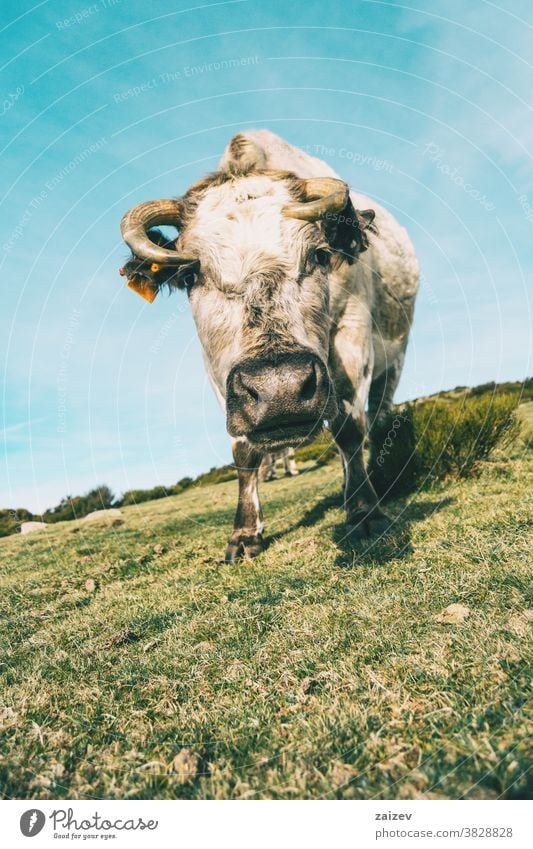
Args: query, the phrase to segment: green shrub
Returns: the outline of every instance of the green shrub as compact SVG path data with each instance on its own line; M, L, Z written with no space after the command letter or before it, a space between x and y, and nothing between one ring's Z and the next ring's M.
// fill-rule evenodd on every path
M179 494L193 485L194 479L190 477L185 477L180 479L177 483L170 488L170 493L174 495Z
M200 474L194 481L194 486L205 486L224 482L236 479L237 477L237 471L233 465L227 465L220 467L212 467L208 472Z
M65 496L56 507L48 509L38 518L43 521L49 523L53 523L61 521L67 521L80 518L94 511L110 508L113 505L115 497L111 489L107 485L103 484L89 491L85 495L77 496Z
M514 382L496 383L493 381L481 384L468 390L468 397L485 395L486 394L491 396L497 394L512 394L519 397L521 403L533 400L533 378L527 378L520 382Z
M519 402L517 393L487 394L468 396L455 401L451 400L426 401L417 405L407 405L404 409L392 412L380 430L381 447L372 459L371 468L372 480L379 494L391 496L403 494L423 485L450 477L469 477L478 473L482 461L486 460L497 446L504 447L516 438L520 425L514 413Z
M23 508L17 509L4 509L0 510L0 537L7 536L16 533L20 530L20 525L24 522L33 520L35 518L31 512Z
M478 471L480 462L488 458L497 445L505 447L518 435L519 425L513 414L519 404L515 394L488 395L469 397L456 404L447 405L443 403L424 406L415 411L415 424L417 467L419 475L442 479L448 476L469 477Z
M520 423L520 443L522 448L530 449L533 445L533 401L528 401L527 403L521 404L517 412L517 417Z
M120 502L116 502L118 506L126 506L140 503L165 497L173 493L163 486L157 486L147 490L141 490L143 489L125 491Z

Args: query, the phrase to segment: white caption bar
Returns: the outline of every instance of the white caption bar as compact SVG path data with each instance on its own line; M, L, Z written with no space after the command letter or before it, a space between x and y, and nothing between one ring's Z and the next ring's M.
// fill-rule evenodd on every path
M33 801L4 801L0 803L0 821L3 846L43 848L78 845L105 847L178 847L204 849L227 846L233 849L323 849L334 846L358 849L371 847L408 847L414 849L445 847L471 847L522 849L530 845L531 832L525 825L532 815L526 801L408 801L404 802L344 801Z

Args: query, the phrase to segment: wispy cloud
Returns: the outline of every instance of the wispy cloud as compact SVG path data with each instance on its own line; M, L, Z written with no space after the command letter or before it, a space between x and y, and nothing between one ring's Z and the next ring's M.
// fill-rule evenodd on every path
M27 432L34 426L48 420L46 416L27 420L16 423L4 428L0 432L0 441L5 442L11 439L19 440L22 437L27 439Z

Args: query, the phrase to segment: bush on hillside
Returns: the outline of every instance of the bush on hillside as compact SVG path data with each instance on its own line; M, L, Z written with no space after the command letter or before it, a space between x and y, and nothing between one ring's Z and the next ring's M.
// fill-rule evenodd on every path
M472 388L468 391L469 397L485 395L508 394L516 395L522 403L533 400L533 378L527 378L522 382L514 382L496 383L492 381L485 383Z
M180 493L192 486L195 482L193 478L187 476L181 479L175 484L170 487L170 494L175 495Z
M16 533L20 530L20 525L25 522L31 521L35 518L31 512L23 508L17 509L4 509L0 510L0 537L7 536Z
M43 522L54 523L60 521L67 521L80 518L96 510L107 509L113 506L115 497L111 489L107 485L103 484L89 491L85 495L77 496L65 496L56 507L46 510L40 518Z
M440 400L413 405L407 405L404 409L392 412L380 431L381 446L371 466L372 481L380 495L394 496L404 494L424 484L451 477L469 477L478 473L482 461L486 460L497 446L504 447L514 440L519 432L520 426L514 414L520 398L516 393L486 394L478 396L469 396L456 401Z
M122 498L115 503L115 506L125 506L143 503L149 501L155 500L178 494L192 486L195 482L191 477L185 477L173 485L167 486L159 485L149 489L133 489L124 492Z
M163 486L157 486L147 490L137 489L129 490L124 492L121 500L117 502L117 506L126 506L162 498L172 494L171 490Z
M519 425L514 415L519 399L513 394L499 394L467 398L455 405L436 404L423 407L415 413L417 466L419 475L442 479L449 476L466 477L476 474L482 461L486 460L497 446L505 447L518 435Z
M233 465L227 465L220 467L213 467L207 472L199 475L194 481L194 486L203 486L220 483L236 479L237 477L237 471Z

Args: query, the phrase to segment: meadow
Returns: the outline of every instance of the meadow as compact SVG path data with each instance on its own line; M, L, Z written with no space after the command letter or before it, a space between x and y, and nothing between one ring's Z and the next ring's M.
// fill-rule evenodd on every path
M258 559L230 565L221 562L235 507L236 481L191 488L178 495L122 508L122 519L97 523L61 522L30 536L13 535L0 539L0 791L7 798L412 799L510 799L527 797L532 724L527 710L532 607L530 595L532 461L523 436L481 461L474 477L439 480L389 502L388 510L395 520L391 533L382 539L352 542L344 536L339 462L334 457L319 466L308 458L299 477L262 485L262 497L270 546ZM531 430L533 403L519 408L525 428Z

